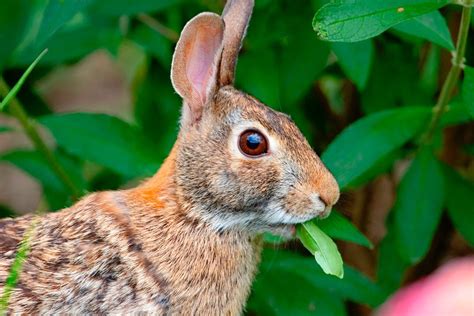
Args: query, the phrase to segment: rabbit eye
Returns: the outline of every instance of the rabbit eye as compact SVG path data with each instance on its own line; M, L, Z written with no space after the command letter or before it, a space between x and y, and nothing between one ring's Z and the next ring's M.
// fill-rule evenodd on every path
M239 140L239 147L242 153L247 156L254 157L258 157L263 155L267 153L268 149L268 144L266 139L263 134L256 130L251 129L245 131L240 135Z

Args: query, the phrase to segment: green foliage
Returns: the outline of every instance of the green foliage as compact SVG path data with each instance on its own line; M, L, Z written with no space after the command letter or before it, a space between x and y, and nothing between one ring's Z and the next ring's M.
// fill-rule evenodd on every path
M427 123L430 113L430 109L422 107L407 107L398 109L382 111L382 112L369 115L359 120L348 127L332 142L322 156L322 158L326 165L332 172L342 188L348 187L366 173L381 159L403 144L417 135ZM400 122L410 122L406 124L400 125Z
M314 220L315 225L319 228L326 234L332 238L338 239L351 242L367 247L372 248L373 246L371 242L347 219L338 213L337 211L333 210L328 218L321 220Z
M326 274L337 276L339 278L343 278L344 274L343 265L343 261L335 243L313 222L307 222L297 228L297 235L303 244L314 256L317 262Z
M313 20L313 26L319 37L323 39L331 41L354 42L364 40L378 35L389 28L399 23L433 11L449 3L449 0L390 0L378 1L356 0L352 1L342 0L336 0L322 7L316 14Z
M375 308L402 285L410 268L411 274L421 268L437 234L440 219L444 211L456 230L470 246L474 247L473 172L466 165L451 161L448 166L439 162L440 153L463 154L461 161L472 160L474 145L457 136L474 120L474 42L469 38L463 77L454 78L445 106L433 109L446 81L446 67L450 61L449 52L456 49L447 25L459 23L456 6L447 0L360 0L268 1L258 0L237 67L236 86L252 94L272 107L289 114L335 176L343 192L342 203L337 208L347 215L345 195L351 196L354 188L372 198L372 180L383 175L400 175L401 183L393 182L396 199L385 226L387 232L381 242L370 240L361 233L369 231L370 225L358 214L351 214L358 227L336 211L325 220L315 220L298 229L299 236L314 256L292 241L264 238L272 244L264 250L261 266L247 308L250 315L348 315L347 301ZM16 117L11 111L13 96L27 109L29 128L44 127L55 142L48 147L67 177L80 192L115 189L153 174L169 152L176 138L181 101L169 82L170 64L176 37L186 22L200 11L221 11L222 1L158 0L1 0L0 5L0 78L13 87L8 98L4 90L0 96L6 115ZM97 50L105 51L123 72L132 103L127 121L110 115L93 113L53 113L38 92L38 81L71 64L75 65ZM62 177L42 150L35 146L34 150L15 149L0 153L0 161L17 167L38 181L50 211L74 204L74 198ZM353 243L369 248L357 248L370 255L370 267L377 280L371 280L358 270L343 264L336 245L330 238L336 239L344 259L349 262L356 252L344 252ZM455 128L457 141L454 145L442 133L447 126ZM18 132L1 125L0 140ZM0 206L0 217L13 216L16 210ZM400 171L399 161L410 161L407 171ZM34 60L46 47L49 53ZM291 249L273 250L276 245Z
M398 238L397 240L400 253L404 259L411 263L415 263L421 259L427 252L442 212L444 190L443 177L440 168L436 159L431 152L430 148L423 148L417 155L404 177L399 186L397 194L397 201L393 211L395 215L394 226Z

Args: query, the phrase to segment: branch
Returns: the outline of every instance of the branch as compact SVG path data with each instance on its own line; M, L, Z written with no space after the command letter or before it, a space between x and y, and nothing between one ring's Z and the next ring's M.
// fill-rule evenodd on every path
M438 126L441 116L445 113L450 99L458 81L461 71L464 67L465 57L464 59L469 29L472 7L468 6L464 6L462 10L462 14L458 36L456 50L452 52L453 57L452 60L452 65L443 86L436 105L433 109L433 114L426 132L422 137L420 143L423 144L427 144L431 142L435 131Z

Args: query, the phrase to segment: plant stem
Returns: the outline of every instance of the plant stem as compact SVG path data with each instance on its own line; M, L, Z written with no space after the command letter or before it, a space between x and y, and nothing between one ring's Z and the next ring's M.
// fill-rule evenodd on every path
M457 40L456 49L453 53L452 64L446 79L443 85L437 102L433 110L433 114L426 132L421 139L421 144L427 144L431 142L435 131L443 114L446 110L454 89L458 81L461 71L464 67L465 58L464 58L466 47L469 30L472 7L465 6L462 10L462 14L458 36Z
M15 96L9 101L9 111L21 124L26 134L39 152L43 155L49 165L70 192L73 200L77 200L81 195L81 191L75 185L49 148L48 148L38 132L35 121L31 118L28 115L21 104ZM0 77L0 94L4 97L8 95L10 88L1 75Z
M177 42L179 38L179 34L178 33L162 24L162 23L151 16L143 13L139 14L138 13L137 19L149 27L153 30L159 33L171 41L175 43Z

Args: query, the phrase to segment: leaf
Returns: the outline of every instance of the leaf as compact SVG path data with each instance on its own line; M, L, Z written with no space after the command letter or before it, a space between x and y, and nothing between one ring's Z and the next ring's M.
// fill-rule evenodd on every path
M401 287L405 272L411 265L400 255L399 246L396 239L396 233L392 223L388 223L387 228L388 232L380 244L379 247L377 275L377 283L382 293L383 301L392 293Z
M134 0L99 0L94 3L90 8L91 11L98 15L113 16L131 15L140 13L151 12L157 12L178 4L182 3L184 0L142 0L138 1Z
M357 121L342 131L328 147L322 155L322 159L326 165L336 178L341 188L346 188L366 172L380 159L405 143L416 135L425 125L431 114L431 109L423 107L408 107L383 111L367 116Z
M399 23L409 19L435 10L449 3L449 0L386 0L382 1L364 0L336 0L325 5L320 9L316 13L313 20L313 27L319 37L323 40L345 42L354 42L364 40L378 35L389 28Z
M169 70L171 65L172 53L172 45L170 41L159 33L144 25L140 25L136 27L131 35L131 39L137 43L141 46L150 54L158 59L163 67Z
M29 151L19 150L4 154L0 159L11 163L20 169L24 171L39 181L43 187L45 195L48 201L51 210L61 209L71 204L70 193L41 154L35 151ZM63 168L68 174L75 185L80 191L85 191L86 184L81 173L82 169L78 163L62 153L56 151L55 155Z
M394 226L400 254L409 262L416 263L424 257L428 250L442 213L444 189L443 178L440 167L430 148L422 148L412 163L402 180L398 188L396 204L393 211L395 215L394 220Z
M446 192L445 197L445 201L448 211L448 213L455 227L472 247L474 247L474 204L472 198L474 195L474 186L473 182L466 179L461 176L451 168L445 165L443 169L444 177L446 183L445 188Z
M0 44L1 42L0 51L0 73L3 67L7 62L10 56L21 40L28 21L30 5L29 0L2 0L0 3Z
M280 101L278 75L276 57L272 50L264 51L265 50L246 51L239 59L239 65L237 69L236 80L238 86L242 86L243 90L253 95L269 106L276 107L280 105Z
M370 40L367 40L354 43L332 43L331 46L338 59L339 64L346 75L355 83L359 90L363 90L367 82L372 64L373 54L373 42Z
M328 43L321 41L315 37L310 27L300 22L306 18L306 13L301 12L300 6L296 6L296 12L292 11L285 14L289 14L285 20L286 24L286 36L287 40L282 48L278 64L280 73L279 80L280 78L281 103L285 105L292 105L304 96L325 67L329 56L329 47ZM312 16L308 15L308 21Z
M100 48L112 51L116 51L122 39L119 28L115 24L96 25L87 21L71 29L63 29L59 31L44 44L48 47L48 53L41 61L40 65L54 65L80 58ZM31 57L32 50L27 49L16 52L12 59L10 66L14 67L23 66L31 61Z
M152 174L158 169L159 163L164 157L155 153L153 144L142 134L140 130L117 118L103 114L80 113L44 116L38 121L49 129L59 145L66 151L83 159L92 161L109 168L118 173L129 177L148 176Z
M261 311L262 305L269 306L271 310L292 309L287 315L292 315L299 310L305 311L312 301L316 314L328 315L322 311L327 305L334 307L335 303L326 304L325 297L329 296L333 299L348 300L373 307L381 303L383 297L374 282L350 266L344 266L345 274L344 278L340 279L324 273L319 266L314 264L314 258L306 257L281 249L276 250L264 249L262 256L262 261L248 306L258 305L257 310ZM273 279L285 279L286 286L275 286ZM301 296L295 294L299 290L305 294ZM276 299L279 295L281 299Z
M472 119L474 119L474 68L472 67L466 66L464 69L464 79L462 89L462 94L463 100L469 111Z
M0 126L0 133L12 131L13 129L12 127L6 126Z
M326 274L330 274L342 279L344 275L343 262L340 254L335 243L320 229L312 222L307 222L297 226L297 235L305 247L314 255L317 262Z
M47 52L47 50L44 50L31 64L26 70L15 85L14 86L8 93L5 97L0 104L0 112L3 111L6 106L16 95L24 83L29 74L31 73L34 68L41 59Z
M422 38L428 40L445 48L451 51L455 49L448 27L445 20L438 10L413 18L394 26L394 30L410 35Z
M374 248L372 244L350 221L336 211L332 211L329 217L325 219L321 220L316 219L316 220L311 221L326 234L330 237L333 238L351 242L370 248Z

